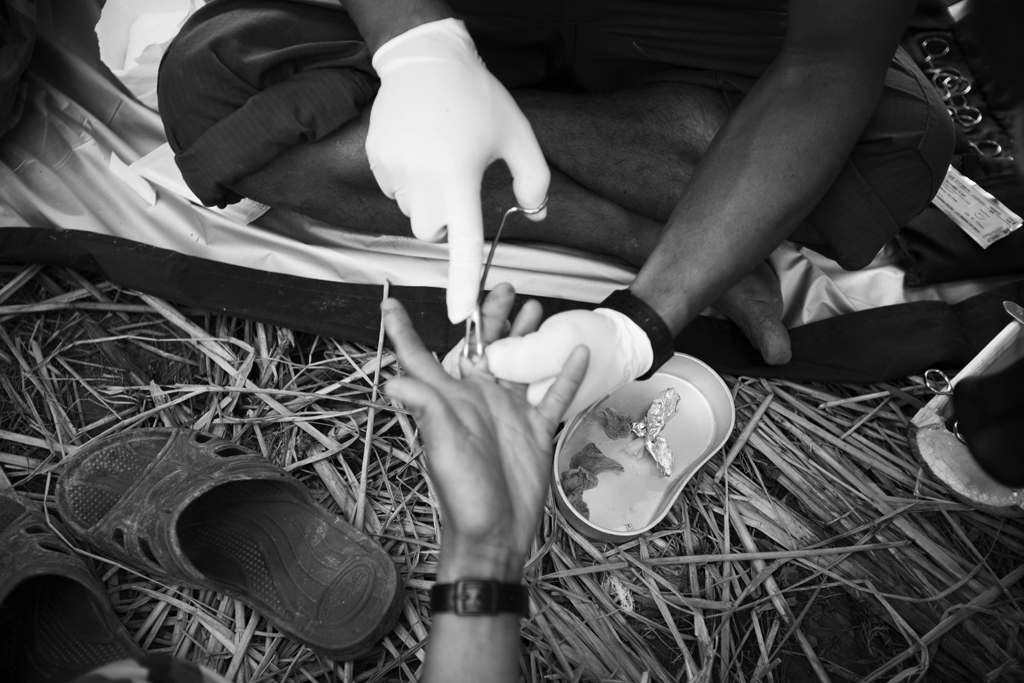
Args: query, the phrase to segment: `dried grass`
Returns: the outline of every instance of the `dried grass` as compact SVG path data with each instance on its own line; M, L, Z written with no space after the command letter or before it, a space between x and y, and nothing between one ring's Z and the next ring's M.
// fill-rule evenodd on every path
M802 660L819 680L972 681L1022 680L1024 522L967 508L921 472L906 443L906 425L923 397L919 378L873 386L821 385L727 377L737 402L737 429L724 450L688 486L665 522L647 537L617 546L593 542L575 532L549 507L527 568L532 616L523 623L522 675L529 681L776 681L793 679ZM321 503L377 536L406 580L406 605L398 626L372 655L357 662L331 663L284 637L245 605L216 593L162 585L100 557L91 560L127 630L148 650L192 659L237 681L410 681L417 677L430 627L428 592L435 575L441 523L415 423L378 388L400 370L391 351L311 336L218 314L180 310L164 301L54 267L0 266L0 482L47 504L63 459L95 436L150 426L179 426L208 430L253 448L303 481ZM833 662L841 644L823 641L818 624L835 616L837 594L853 607L853 627L844 635L869 657Z

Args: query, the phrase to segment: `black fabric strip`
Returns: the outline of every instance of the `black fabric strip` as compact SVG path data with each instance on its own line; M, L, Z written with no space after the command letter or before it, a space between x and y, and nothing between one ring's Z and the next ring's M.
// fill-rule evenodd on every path
M377 344L382 286L329 282L272 273L180 254L129 240L76 231L47 228L0 228L0 261L53 264L101 274L116 284L158 296L181 305L196 307L297 330L369 345ZM701 316L676 337L675 350L700 358L722 374L788 379L796 381L879 382L917 374L930 367L957 368L965 364L1010 321L1001 307L1002 300L1024 301L1024 278L953 306L940 302L916 302L867 310L801 326L790 331L794 359L785 366L767 366L734 323ZM394 286L390 294L403 302L428 349L445 354L461 337L464 327L448 324L442 288ZM548 315L575 308L594 308L588 303L538 297Z

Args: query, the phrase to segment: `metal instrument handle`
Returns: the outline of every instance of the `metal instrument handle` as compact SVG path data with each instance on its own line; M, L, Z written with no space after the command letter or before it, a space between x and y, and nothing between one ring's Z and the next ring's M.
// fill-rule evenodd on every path
M483 356L484 346L482 331L482 313L481 308L485 295L485 286L494 255L504 227L509 217L514 213L521 213L525 215L535 215L541 213L547 206L548 198L546 197L538 207L529 209L515 205L509 208L504 214L500 224L492 240L490 249L482 271L477 303L472 313L465 323L466 326L462 356L474 362Z

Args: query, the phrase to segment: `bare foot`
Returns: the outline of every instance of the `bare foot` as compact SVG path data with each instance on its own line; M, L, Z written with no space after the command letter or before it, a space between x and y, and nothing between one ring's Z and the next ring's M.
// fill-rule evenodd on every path
M726 292L715 302L714 307L738 325L751 343L761 354L765 362L770 365L781 365L790 361L792 354L788 332L781 322L783 302L779 281L767 262L762 262L757 268Z

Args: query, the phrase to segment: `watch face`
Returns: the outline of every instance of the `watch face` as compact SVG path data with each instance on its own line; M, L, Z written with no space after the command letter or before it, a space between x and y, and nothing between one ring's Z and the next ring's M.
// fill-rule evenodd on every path
M461 614L472 614L497 613L494 597L494 585L480 582L460 582L455 598L456 606L455 611ZM487 600L483 599L486 592Z

